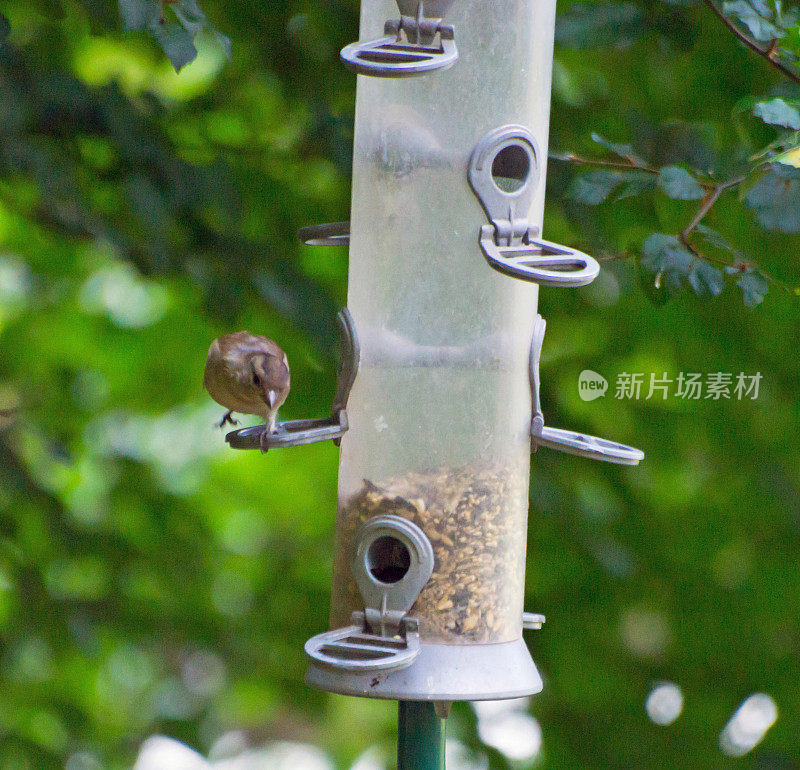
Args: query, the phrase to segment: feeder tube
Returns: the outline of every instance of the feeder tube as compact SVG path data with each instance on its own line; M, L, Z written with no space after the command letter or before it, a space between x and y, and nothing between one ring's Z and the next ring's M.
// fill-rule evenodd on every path
M348 404L350 430L342 441L331 628L347 626L353 611L365 609L350 567L359 523L374 515L392 513L414 520L430 539L436 553L436 569L409 614L418 618L422 644L488 645L521 641L529 480L531 401L528 363L539 287L492 271L479 248L480 228L488 218L467 180L473 150L484 135L501 126L520 125L530 130L536 145L535 191L527 217L532 226L540 226L544 201L555 8L554 0L456 0L445 19L455 27L460 59L451 69L408 79L358 77L353 172L348 303L361 344L361 365ZM379 38L384 22L398 15L394 0L369 0L362 3L361 40ZM515 176L513 152L503 173Z

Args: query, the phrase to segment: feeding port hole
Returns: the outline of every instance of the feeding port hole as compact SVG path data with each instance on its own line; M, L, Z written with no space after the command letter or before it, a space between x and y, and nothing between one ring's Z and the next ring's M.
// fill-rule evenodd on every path
M492 179L500 191L507 193L513 193L521 189L527 180L530 170L530 159L529 154L521 144L510 144L501 149L495 156L492 163Z
M396 583L403 579L409 570L411 562L411 555L407 546L400 539L387 535L376 538L370 545L366 555L366 567L374 579L384 584L391 584Z

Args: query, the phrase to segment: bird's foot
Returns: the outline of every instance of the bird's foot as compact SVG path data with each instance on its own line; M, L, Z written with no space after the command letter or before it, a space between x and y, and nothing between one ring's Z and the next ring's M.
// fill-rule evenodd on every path
M260 446L262 453L266 453L269 448L268 440L269 436L279 432L280 424L273 421L265 423L264 429L259 438Z
M230 424L232 426L236 426L240 423L232 417L233 413L232 411L228 411L222 418L218 425L220 429L224 428L226 424Z

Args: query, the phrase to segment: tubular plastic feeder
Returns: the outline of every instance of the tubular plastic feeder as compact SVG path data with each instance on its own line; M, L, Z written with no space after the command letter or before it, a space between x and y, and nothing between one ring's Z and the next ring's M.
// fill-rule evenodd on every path
M349 315L342 316L355 354L342 370L332 418L318 429L338 431L341 449L330 625L307 642L309 685L331 692L401 701L399 770L442 768L442 718L452 701L512 698L540 692L543 683L521 634L543 628L544 615L524 611L530 453L540 446L603 461L633 465L644 457L639 449L545 425L540 402L539 360L546 326L537 312L538 287L583 287L597 276L600 266L590 255L540 239L547 147L555 3L547 0L397 0L402 18L392 28L398 39L348 47L342 55L358 72L401 79L359 78L357 90L351 221L302 228L300 238L310 246L349 245ZM434 40L449 40L457 28L460 59L435 57L436 77L402 78L415 68L404 66ZM390 16L394 2L369 0L362 6L362 38ZM445 12L452 27L440 24Z
M349 245L349 307L360 345L360 363L347 405L349 430L342 438L330 624L305 645L311 662L306 678L309 685L337 693L405 701L443 702L519 697L541 691L542 681L523 638L523 628L541 629L544 617L523 611L533 402L530 375L539 286L580 286L597 276L597 264L589 256L539 239L544 195L555 6L539 0L459 0L447 9L447 21L457 31L459 61L432 76L399 79L359 78L357 92L351 222L305 228L299 235L309 245ZM362 5L362 40L392 15L393 1Z

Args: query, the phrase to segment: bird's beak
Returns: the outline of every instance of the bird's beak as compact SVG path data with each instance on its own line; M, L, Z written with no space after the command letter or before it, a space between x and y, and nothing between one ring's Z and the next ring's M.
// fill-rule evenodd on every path
M266 392L266 401L270 409L274 409L278 399L277 392L271 389Z

